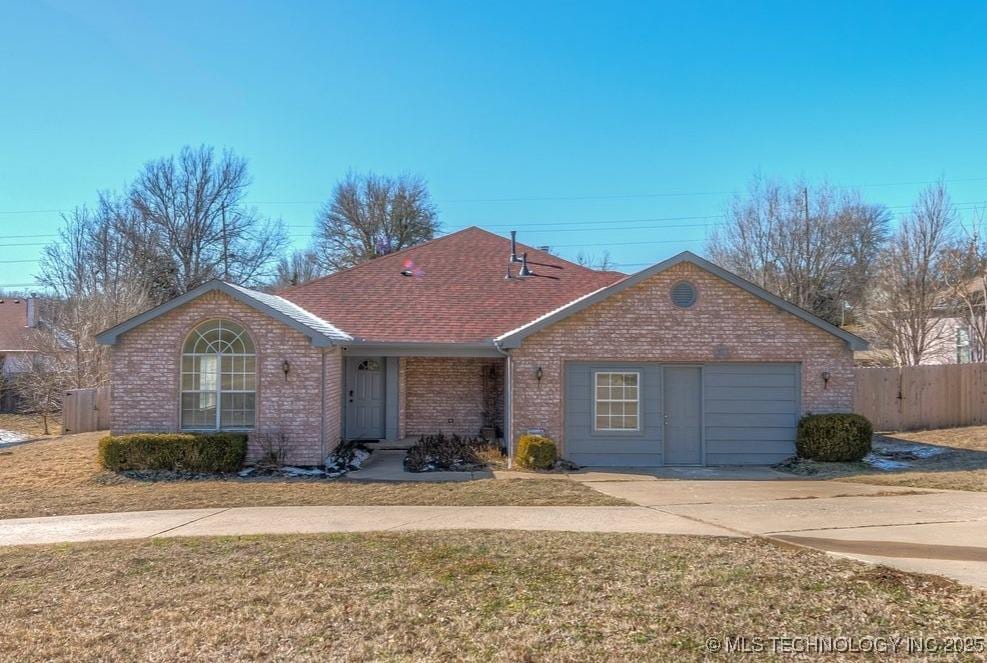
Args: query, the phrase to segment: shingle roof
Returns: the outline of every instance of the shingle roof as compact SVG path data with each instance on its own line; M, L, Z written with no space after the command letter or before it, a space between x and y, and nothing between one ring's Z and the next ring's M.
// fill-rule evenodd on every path
M23 298L1 298L0 303L0 352L26 352L31 350L30 331L28 324L28 301Z
M360 340L382 342L465 343L487 341L581 297L624 278L623 274L589 269L534 248L518 243L518 256L526 250L530 267L536 275L526 279L504 279L510 252L510 240L473 226L443 237L276 293ZM402 276L406 268L415 275ZM519 264L511 268L516 276Z

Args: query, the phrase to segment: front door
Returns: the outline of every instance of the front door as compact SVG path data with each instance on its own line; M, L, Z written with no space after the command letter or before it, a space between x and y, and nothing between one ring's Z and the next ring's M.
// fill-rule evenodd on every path
M702 418L701 395L701 368L696 366L667 366L663 368L664 465L702 465Z
M385 438L385 372L383 358L347 357L346 396L347 405L346 414L346 438L350 440L377 440Z

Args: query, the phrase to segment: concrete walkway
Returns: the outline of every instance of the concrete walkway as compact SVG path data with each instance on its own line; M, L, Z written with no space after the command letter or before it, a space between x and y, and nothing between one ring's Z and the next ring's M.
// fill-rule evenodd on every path
M304 506L300 507L258 507L132 512L0 520L0 545L13 545L190 536L237 535L472 529L641 533L718 536L738 536L730 530L643 507L519 507L499 506L475 507L442 506Z
M671 515L677 515L751 536L760 536L783 543L808 547L850 558L912 571L946 576L967 584L987 588L987 493L932 490L813 480L744 481L729 473L719 475L725 480L697 480L663 481L653 476L636 476L620 472L600 472L571 477L607 494Z

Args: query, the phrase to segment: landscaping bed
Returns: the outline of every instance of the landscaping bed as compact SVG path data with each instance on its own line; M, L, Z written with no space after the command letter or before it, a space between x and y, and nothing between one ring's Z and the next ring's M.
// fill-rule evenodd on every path
M5 615L0 657L5 660L179 659L214 660L631 660L706 659L709 638L803 636L911 637L982 636L987 594L938 577L917 575L754 540L626 534L470 531L176 539L0 549L0 614Z
M104 470L97 464L97 443L104 434L86 433L14 446L0 453L0 518L164 509L252 506L319 505L454 505L477 506L521 505L526 506L584 505L588 506L627 505L625 501L609 497L576 482L544 480L480 480L443 484L429 483L362 482L304 477L290 478L275 476L241 477L236 474L200 477L195 480L146 480Z

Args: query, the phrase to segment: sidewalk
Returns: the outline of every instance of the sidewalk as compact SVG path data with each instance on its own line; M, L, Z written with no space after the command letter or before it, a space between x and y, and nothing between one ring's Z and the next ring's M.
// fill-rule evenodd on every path
M464 529L644 533L717 536L738 536L731 530L643 507L531 507L489 506L484 507L432 506L303 506L299 507L253 507L132 512L0 520L0 545L14 545L172 537L388 531Z

